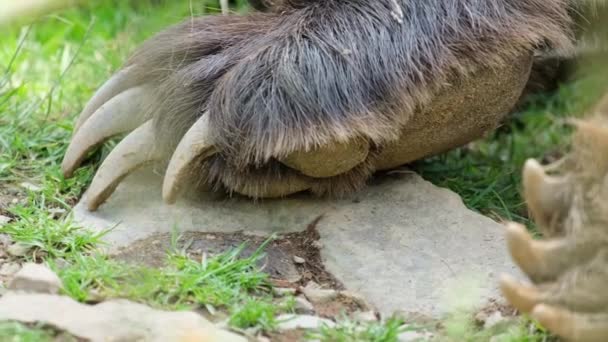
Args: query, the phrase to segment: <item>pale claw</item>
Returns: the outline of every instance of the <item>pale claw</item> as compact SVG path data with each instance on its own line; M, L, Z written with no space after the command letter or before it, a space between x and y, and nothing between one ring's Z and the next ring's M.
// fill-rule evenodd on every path
M569 182L567 178L563 176L548 176L542 166L535 159L530 159L525 162L523 173L523 182L524 194L530 211L532 216L541 227L555 231L555 225L561 221L561 215L566 213L571 201L569 187Z
M506 226L506 238L509 251L516 264L534 281L553 281L572 268L582 265L592 259L605 242L601 239L595 238L590 238L581 233L577 239L570 239L562 237L545 240L534 240L525 227L516 223L508 223Z
M182 139L176 149L168 165L163 184L163 198L165 202L171 204L175 202L184 182L187 178L192 162L200 158L205 159L217 152L216 151L210 138L209 123L208 113L204 113L187 132Z
M141 105L146 95L146 90L142 87L136 87L127 90L114 97L97 109L83 124L81 128L77 130L71 141L63 160L62 169L65 177L68 178L72 176L74 171L78 168L83 160L91 150L113 136L131 131L138 127L149 119L149 116L141 112Z
M542 301L542 294L535 286L522 284L510 276L504 274L500 280L500 285L501 291L510 304L520 311L526 313L530 312L538 304Z
M535 307L532 313L532 317L555 334L565 339L580 342L605 342L608 335L608 315L604 314L595 314L587 313L585 314L575 313L568 310L547 305L542 304Z
M132 70L133 66L122 69L109 79L100 87L89 101L81 113L74 127L74 132L77 132L89 117L100 107L115 96L123 92L128 89L137 85L137 78L133 77L130 72Z
M152 121L148 121L143 125L136 129L117 145L104 161L95 176L87 193L87 202L89 210L94 211L110 196L121 181L130 173L140 167L148 163L160 160L162 156L155 145L155 135Z

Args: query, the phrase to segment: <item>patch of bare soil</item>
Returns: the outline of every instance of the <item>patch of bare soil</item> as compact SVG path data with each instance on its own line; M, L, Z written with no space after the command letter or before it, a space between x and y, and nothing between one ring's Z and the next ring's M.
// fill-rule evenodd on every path
M297 330L292 330L282 333L273 333L268 336L269 340L273 342L290 342L303 341L306 334L305 330L299 329L295 329Z
M348 315L352 314L356 312L365 311L369 311L369 305L362 300L360 300L352 296L347 296L341 293L336 297L336 298L330 301L323 303L315 303L314 306L316 314L322 317L329 318L334 318L341 315Z
M474 318L475 321L479 326L483 326L487 318L498 312L506 319L512 318L518 316L518 311L512 307L505 303L500 302L495 300L490 300L485 306L480 309L476 311Z
M0 184L0 215L6 216L8 217L12 217L8 210L12 206L17 203L26 196L23 191L14 187L4 185Z
M326 270L322 262L320 251L319 233L316 229L316 225L321 218L319 217L309 225L305 231L283 235L270 242L264 249L265 257L258 264L270 277L275 286L296 288L313 281L325 288L342 290L343 286L335 277ZM158 234L136 242L130 246L122 249L114 255L115 259L156 267L160 267L164 264L166 252L176 247L186 252L191 258L199 259L204 255L211 256L234 249L246 244L240 256L244 258L251 256L267 239L266 237L248 235L241 232L228 234L222 233L211 233L189 232L182 234L177 246L171 246L171 234Z

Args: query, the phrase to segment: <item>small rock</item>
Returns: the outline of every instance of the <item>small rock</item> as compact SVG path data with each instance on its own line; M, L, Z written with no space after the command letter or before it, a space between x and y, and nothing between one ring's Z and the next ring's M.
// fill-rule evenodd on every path
M0 215L0 227L1 227L7 224L11 221L11 218L3 215Z
M357 293L351 291L345 290L347 291L340 291L340 295L348 298L357 304L357 305L361 311L374 311L374 309L372 305L361 295Z
M352 314L352 318L357 321L362 323L366 322L370 322L377 321L378 319L376 312L372 311L358 311Z
M474 318L476 323L476 324L481 325L485 324L485 323L489 316L489 314L487 311L483 311L483 310L476 313Z
M13 244L7 248L7 253L12 256L17 257L22 257L26 255L31 250L32 246L22 243L15 243Z
M335 326L335 323L327 319L322 318L317 316L307 315L303 315L283 314L276 319L279 321L278 330L281 331L285 331L299 329L315 329L319 328L324 325L331 327Z
M270 342L272 341L268 338L262 335L258 335L256 338L256 341L259 342Z
M310 300L313 304L321 304L326 303L335 299L338 297L339 293L338 291L330 289L323 289L312 287L308 285L301 290L309 301Z
M180 311L176 312L156 310L141 304L135 303L125 300L113 300L94 305L81 304L66 296L62 296L42 294L26 294L10 292L0 298L0 321L17 321L25 323L39 323L55 327L59 330L66 331L77 338L89 341L145 341L154 342L177 341L234 342L247 342L246 338L224 330L216 328L213 324L200 315L194 312Z
M8 262L3 264L0 267L0 276L11 276L16 273L21 269L21 266L17 263Z
M19 185L23 188L29 191L35 192L39 192L43 190L42 189L41 187L28 182L23 182Z
M62 258L58 258L54 260L55 267L61 270L66 268L71 265L70 264L69 262Z
M100 290L96 289L92 289L88 291L88 292L86 300L88 303L100 303L104 301L104 300L108 297L103 295Z
M425 341L429 340L432 336L433 335L425 332L411 331L406 331L400 334L399 333L398 340L400 342L414 342Z
M306 285L305 288L312 289L321 289L321 286L317 283L313 281L309 281Z
M484 329L489 329L505 321L506 319L502 314L500 311L497 311L493 313L488 317L487 317L484 323Z
M294 288L275 288L274 291L276 294L276 295L280 296L295 295L296 291L296 289Z
M295 309L297 313L304 314L309 314L314 313L314 306L303 296L299 296L295 298Z
M5 247L6 247L12 244L12 238L7 234L0 234L0 246ZM3 224L0 224L0 228L2 225Z
M306 263L306 260L304 258L297 256L294 255L293 257L293 261L297 264L302 264Z
M62 286L61 280L59 278L55 273L48 268L42 265L34 263L27 263L22 267L20 271L16 273L14 277L9 284L8 288L12 290L16 290L28 292L38 293L57 294Z
M51 214L53 218L59 218L59 217L67 212L65 209L61 208L52 208L48 210L50 214Z

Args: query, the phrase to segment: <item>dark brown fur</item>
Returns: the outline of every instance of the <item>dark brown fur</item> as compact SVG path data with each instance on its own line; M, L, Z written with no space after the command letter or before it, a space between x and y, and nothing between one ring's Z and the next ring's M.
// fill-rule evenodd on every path
M540 52L536 58L529 82L523 94L521 104L525 103L526 98L530 95L550 93L558 89L560 85L573 80L578 76L578 66L582 63L589 63L588 59L596 59L600 53L605 59L607 50L606 39L608 32L608 26L597 19L608 15L608 2L601 0L573 1L573 6L569 11L573 21L573 30L576 37L577 45L573 51L567 50L552 50Z
M308 150L339 139L364 138L379 147L395 139L415 109L426 104L449 76L466 75L480 66L496 67L512 56L541 47L569 49L571 44L568 0L376 0L285 0L274 11L238 16L194 18L151 39L129 61L139 70L142 80L153 84L157 92L149 110L153 111L160 142L170 141L166 148L172 149L186 131L203 112L209 112L214 141L220 153L206 168L207 181L232 189L264 187L266 180L279 172L285 177L305 177L287 167L277 167L275 160L297 150ZM342 193L362 185L373 170L367 170L340 177L347 180L339 191L331 181L319 183L318 193Z

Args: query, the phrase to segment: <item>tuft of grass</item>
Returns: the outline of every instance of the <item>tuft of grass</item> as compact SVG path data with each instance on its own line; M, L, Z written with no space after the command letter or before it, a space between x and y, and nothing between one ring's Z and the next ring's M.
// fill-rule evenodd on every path
M57 221L52 215L45 210L35 206L27 205L19 205L11 208L10 212L19 219L0 228L0 233L8 234L13 241L32 248L25 258L30 260L61 258L70 258L76 255L89 252L101 243L101 240L105 232L100 232L96 233L78 226L73 223L69 217Z
M326 342L392 342L397 342L400 334L408 329L404 325L404 321L396 317L392 317L384 322L378 322L360 323L347 318L341 319L336 326L332 327L325 325L316 331L308 334L305 339Z
M266 299L250 298L240 305L233 307L232 310L229 324L235 328L244 329L255 327L259 327L266 331L271 331L275 330L278 324L277 317L278 312L283 310L273 303L271 299Z
M448 319L443 322L443 329L438 340L442 341L467 342L487 341L498 342L545 342L558 341L553 337L537 323L525 317L520 317L516 319L508 320L488 329L484 329L476 325L469 312L453 312Z
M245 258L239 257L245 245L239 248L209 257L204 257L199 261L193 260L181 252L168 253L166 266L162 268L155 268L121 262L100 254L88 255L75 255L68 261L68 265L61 267L51 261L50 266L56 270L64 285L64 292L71 297L84 302L116 297L125 298L166 309L189 309L203 306L213 313L217 309L227 309L240 317L236 322L249 315L241 311L243 307L253 310L253 304L262 302L254 300L254 296L267 297L271 292L271 285L266 274L261 271L257 265L263 256L264 245L249 257ZM266 310L267 315L258 316L262 319L259 323L270 327L272 321L267 314L275 314Z

